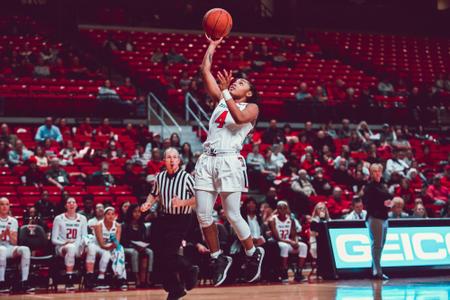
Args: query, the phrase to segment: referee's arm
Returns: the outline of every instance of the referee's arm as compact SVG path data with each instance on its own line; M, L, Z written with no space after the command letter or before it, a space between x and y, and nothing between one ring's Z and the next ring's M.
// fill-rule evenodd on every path
M157 179L154 186L152 190L147 197L146 201L142 204L140 208L141 212L145 212L149 210L154 204L155 202L159 200L159 186L158 181ZM157 176L157 178L158 180L158 177L159 173Z

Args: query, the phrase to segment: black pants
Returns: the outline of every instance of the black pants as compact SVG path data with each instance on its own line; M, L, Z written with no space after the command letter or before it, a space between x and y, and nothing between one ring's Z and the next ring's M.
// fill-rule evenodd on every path
M183 256L179 255L182 240L185 239L186 234L190 227L192 215L188 214L189 215L165 215L158 218L152 226L152 243L154 247L156 259L160 261L161 277L164 289L168 292L172 292L175 293L183 289L182 281L180 281L179 274L189 270L193 265Z

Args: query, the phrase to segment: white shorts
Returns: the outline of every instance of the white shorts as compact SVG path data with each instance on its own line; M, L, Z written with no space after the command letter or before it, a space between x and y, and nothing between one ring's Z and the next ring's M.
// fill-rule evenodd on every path
M224 155L214 156L203 154L200 156L196 164L195 171L195 189L220 193L223 192L248 192L248 183L247 170L245 160L240 154L231 153L228 155Z
M75 257L79 258L80 257L84 254L85 246L75 245L76 248ZM55 251L58 256L64 257L63 250L64 247L68 245L60 245L62 246L57 246L55 247Z
M112 254L112 250L106 250L102 248L97 244L91 244L87 247L91 247L95 249L96 256L100 256L101 257L105 254L110 255Z
M307 256L307 248L308 248L306 244L302 242L298 242L299 248L295 249L289 244L278 240L278 244L280 249L280 256L284 258L286 258L291 254L298 254L298 257L302 258L306 258Z
M6 248L6 259L12 258L14 253L14 251L20 246L8 245L0 245L0 247L2 247Z

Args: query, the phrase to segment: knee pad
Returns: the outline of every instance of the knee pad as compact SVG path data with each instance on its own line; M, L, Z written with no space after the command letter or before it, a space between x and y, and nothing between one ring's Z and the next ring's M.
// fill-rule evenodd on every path
M201 212L197 211L197 218L199 223L202 228L208 227L212 225L214 221L212 215L212 213L205 212Z

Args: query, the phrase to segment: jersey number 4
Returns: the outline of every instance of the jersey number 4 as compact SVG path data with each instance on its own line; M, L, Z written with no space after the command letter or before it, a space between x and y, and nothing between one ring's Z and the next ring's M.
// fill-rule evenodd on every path
M218 116L214 122L218 124L217 128L223 128L228 112L229 111L225 111L223 112Z
M67 231L66 238L68 239L72 239L70 240L76 239L77 235L77 229L75 228L68 228Z

